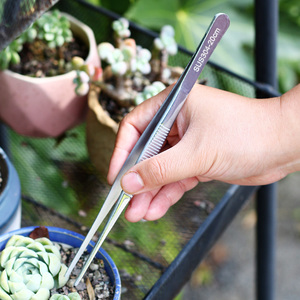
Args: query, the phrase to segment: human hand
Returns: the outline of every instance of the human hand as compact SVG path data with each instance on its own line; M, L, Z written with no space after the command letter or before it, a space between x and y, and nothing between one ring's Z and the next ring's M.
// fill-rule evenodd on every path
M195 85L174 124L161 153L134 166L123 176L121 184L124 191L135 195L131 201L124 216L130 221L135 222L143 218L147 220L154 220L163 216L171 206L179 200L185 192L196 186L199 181L218 180L234 184L249 185L260 185L274 182L285 176L287 172L284 167L287 163L287 158L282 156L284 139L282 135L283 130L280 98L276 98L260 100L248 98L202 85ZM131 150L146 127L170 91L170 86L165 91L141 104L125 117L120 125L115 147L111 160L108 176L108 182L112 183Z

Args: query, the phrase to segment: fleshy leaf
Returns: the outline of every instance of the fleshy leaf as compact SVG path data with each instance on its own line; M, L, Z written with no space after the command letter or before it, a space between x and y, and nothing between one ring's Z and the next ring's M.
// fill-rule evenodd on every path
M13 294L18 292L21 291L27 290L26 287L26 285L22 282L15 282L9 281L8 284L9 284L10 292Z
M16 257L14 257L10 259L6 262L5 267L6 273L7 271L8 276L11 276L12 271L14 266L15 260L16 262Z
M76 292L72 293L71 292L68 296L70 300L81 300L81 299L80 295Z
M30 300L34 294L33 292L27 289L23 289L25 290L21 290L15 293L11 296L13 300Z
M12 300L12 299L0 286L0 299L3 300Z
M41 243L37 242L36 242L29 244L27 247L27 248L35 251L36 252L40 252L38 251L42 252L44 251L45 253L45 249L44 247Z
M39 274L34 274L33 276L32 274L30 280L26 283L26 287L30 290L35 293L36 292L39 290L41 282L42 276Z
M10 281L15 282L23 282L23 280L22 276L13 270L12 271L10 275L9 274Z
M51 246L54 244L48 239L49 238L42 237L44 238L39 238L34 241L39 242L43 245L46 246L46 245Z
M47 272L43 274L42 275L41 288L45 288L50 290L51 289L53 288L55 284L52 274L51 274L48 272Z
M65 285L68 280L69 279L65 276L67 269L66 265L63 265L62 263L60 271L58 275L58 281L57 283L59 288Z
M1 286L8 294L10 291L10 290L8 282L8 277L5 269L1 274L0 278Z
M48 300L50 295L50 293L48 289L44 288L40 288L37 293L33 296L32 296L31 300Z
M61 256L60 253L57 247L52 244L53 245L45 245L45 248L46 252L55 254L60 260Z
M5 267L6 262L11 258L11 253L14 248L15 250L15 247L14 246L10 246L6 248L1 252L1 254L0 263L2 267Z
M52 253L49 253L49 267L50 273L54 276L56 276L60 270L61 265L60 261L57 257L57 256Z
M23 265L27 260L27 258L18 258L20 259L16 259L14 264L13 268L16 272L22 265L23 267Z

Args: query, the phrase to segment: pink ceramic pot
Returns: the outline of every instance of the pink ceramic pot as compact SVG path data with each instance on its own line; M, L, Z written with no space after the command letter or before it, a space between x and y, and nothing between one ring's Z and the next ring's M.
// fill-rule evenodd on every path
M67 130L77 125L84 120L87 110L87 97L80 97L75 94L75 87L73 80L76 76L75 70L62 75L45 78L32 78L6 70L0 73L0 119L18 133L23 135L37 137L57 137ZM71 28L73 32L89 45L89 53L86 61L98 67L100 60L99 60L95 38L92 30L88 27L71 16L66 15L71 23Z

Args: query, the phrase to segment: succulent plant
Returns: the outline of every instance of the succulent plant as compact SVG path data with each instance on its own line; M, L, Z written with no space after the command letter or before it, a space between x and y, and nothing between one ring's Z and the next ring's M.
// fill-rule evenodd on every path
M115 33L118 37L125 38L129 37L131 34L130 30L129 29L129 24L128 20L124 18L120 18L119 20L115 20L112 24L112 27Z
M166 25L162 27L160 34L161 35L154 40L154 45L157 49L161 51L165 50L169 55L173 55L177 54L178 49L177 44L174 37L175 36L175 32L172 26L168 25Z
M61 287L66 284L68 279L64 276L67 269L66 265L62 264L59 250L48 238L39 238L34 240L30 238L19 235L15 235L10 238L0 256L0 299L5 300L47 300L50 296L50 290L55 287Z
M3 70L8 68L10 64L17 64L20 62L20 58L19 54L22 50L25 43L30 43L37 39L42 40L46 42L50 48L60 47L66 42L70 42L73 37L72 31L70 29L70 23L66 17L60 14L59 10L54 10L48 12L44 14L38 19L25 31L15 40L3 50L0 53L0 69Z
M13 41L13 42L2 51L0 53L0 69L3 70L8 68L10 63L15 64L19 63L20 62L20 58L19 53L22 49L22 41L20 38Z
M169 56L177 54L178 50L177 44L174 37L175 33L173 27L169 25L166 25L162 27L159 37L155 38L154 43L153 56L152 67L158 75L157 79L167 83L172 77L172 70L168 66Z
M72 293L71 293L67 295L63 295L57 294L52 295L50 299L48 300L81 300L81 299L80 295L76 292Z
M137 105L148 98L153 96L165 88L165 84L171 84L170 79L173 74L171 68L167 68L167 62L169 55L173 55L177 53L177 45L174 38L174 28L168 25L163 27L159 37L154 40L154 49L152 54L149 50L137 45L134 39L130 38L129 21L123 18L112 22L112 27L114 31L115 46L108 42L103 42L99 44L98 49L99 56L103 64L107 65L104 70L96 72L102 74L95 79L94 73L86 70L87 68L78 58L74 58L73 66L77 71L77 76L74 81L76 85L75 90L79 95L85 95L89 90L89 85L95 85L100 87L104 93L114 100L121 106L128 106ZM86 72L90 77L85 76L82 72ZM158 80L162 81L159 85ZM178 75L174 81L178 79Z
M70 42L73 36L70 27L70 23L66 17L60 14L59 10L53 10L50 14L50 12L44 14L34 23L32 27L36 30L38 39L47 41L49 47L53 48L62 46L66 42Z
M159 81L155 81L150 85L146 86L143 91L138 93L135 98L134 100L134 104L137 105L138 105L144 101L156 95L160 92L166 88L166 87L163 83Z

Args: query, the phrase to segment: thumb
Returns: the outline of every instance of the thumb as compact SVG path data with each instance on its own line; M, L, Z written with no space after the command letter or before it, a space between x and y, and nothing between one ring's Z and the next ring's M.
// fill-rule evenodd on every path
M159 188L170 183L195 176L194 173L197 167L195 161L187 151L183 152L180 146L181 142L180 142L173 147L153 157L139 163L130 169L123 177L121 181L122 189L129 194L137 194Z

